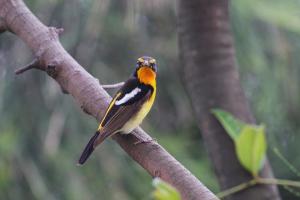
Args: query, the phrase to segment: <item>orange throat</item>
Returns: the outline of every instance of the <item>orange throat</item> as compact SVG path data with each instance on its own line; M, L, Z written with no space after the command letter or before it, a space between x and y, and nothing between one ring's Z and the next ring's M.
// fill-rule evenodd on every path
M137 76L140 82L145 84L149 84L150 85L155 86L156 82L156 74L151 68L147 67L141 67L137 72Z

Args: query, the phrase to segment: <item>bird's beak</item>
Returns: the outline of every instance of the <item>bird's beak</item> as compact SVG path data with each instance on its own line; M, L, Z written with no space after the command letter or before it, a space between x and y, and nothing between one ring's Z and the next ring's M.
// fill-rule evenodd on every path
M150 64L148 60L145 60L144 63L145 66L150 66Z

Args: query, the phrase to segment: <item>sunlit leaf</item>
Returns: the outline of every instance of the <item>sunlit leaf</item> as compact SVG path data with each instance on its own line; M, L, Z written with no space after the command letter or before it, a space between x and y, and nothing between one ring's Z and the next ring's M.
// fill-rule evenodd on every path
M223 110L219 109L213 109L212 112L220 122L226 131L233 140L235 140L239 135L240 134L243 127L244 125L245 127L245 123L237 119L231 114Z
M240 163L247 170L252 174L256 176L261 168L265 157L267 145L266 144L264 126L258 126L247 124L237 119L231 114L227 112L220 109L213 109L213 113L221 123L226 131L234 141L237 155Z
M265 135L264 126L258 126L246 125L242 130L240 136L236 139L235 143L237 155L239 160L243 167L249 171L252 175L256 176L261 168L265 157L267 146L265 138Z
M155 190L153 192L153 196L155 200L181 200L179 192L173 187L167 183L158 178L155 178L153 181L153 185L155 188Z

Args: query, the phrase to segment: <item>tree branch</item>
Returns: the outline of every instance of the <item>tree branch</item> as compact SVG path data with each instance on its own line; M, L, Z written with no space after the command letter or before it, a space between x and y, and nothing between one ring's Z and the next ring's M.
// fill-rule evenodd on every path
M23 67L22 67L14 72L18 75L21 74L26 71L32 69L40 69L39 64L39 60L35 58L32 62L28 64Z
M121 83L112 84L102 85L101 84L102 88L107 89L113 89L118 88L124 85L124 82L119 82Z
M71 94L84 111L95 117L99 122L102 117L107 106L111 98L99 84L98 81L80 66L65 50L60 43L58 37L59 31L55 28L49 28L44 25L35 17L21 0L0 0L0 16L5 20L7 27L25 42L39 60L39 67L47 72L50 76L56 80L63 90ZM137 145L133 144L138 141L135 135L146 140L152 139L141 128L137 128L132 132L135 133L126 136L116 135L113 138L129 155L154 177L159 177L174 186L181 194L183 200L204 200L217 199L217 197L211 192L193 175L168 153L165 149L155 142L144 143Z

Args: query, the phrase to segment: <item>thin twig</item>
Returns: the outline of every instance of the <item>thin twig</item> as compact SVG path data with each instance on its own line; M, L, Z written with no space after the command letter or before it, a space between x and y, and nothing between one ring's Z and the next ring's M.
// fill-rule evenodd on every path
M300 182L298 181L287 180L283 179L269 178L260 178L260 177L256 179L256 182L259 184L269 184L278 185L294 187L300 188Z
M124 82L120 82L120 83L113 84L101 85L104 89L110 89L119 88L124 85Z
M258 184L273 185L279 185L284 186L295 187L300 188L300 183L299 181L285 180L283 179L269 178L255 177L255 178L247 182L242 183L238 185L223 191L217 194L217 195L219 198L223 198L225 197L233 194L246 189L250 187L251 186Z
M15 71L15 74L19 75L20 74L26 71L34 68L39 69L41 69L37 66L39 66L39 61L36 57L32 62L25 66Z
M62 28L57 28L55 27L57 34L60 35L64 32L64 29Z
M278 148L273 148L273 151L286 166L295 174L299 177L300 177L300 171L293 166L282 154L279 150Z
M300 192L297 191L293 188L289 186L283 186L283 188L292 194L298 197L300 197Z
M217 194L217 198L218 197L221 199L225 197L238 192L248 188L256 184L257 184L257 180L255 179L253 179L247 182L242 183L233 187L223 191Z

